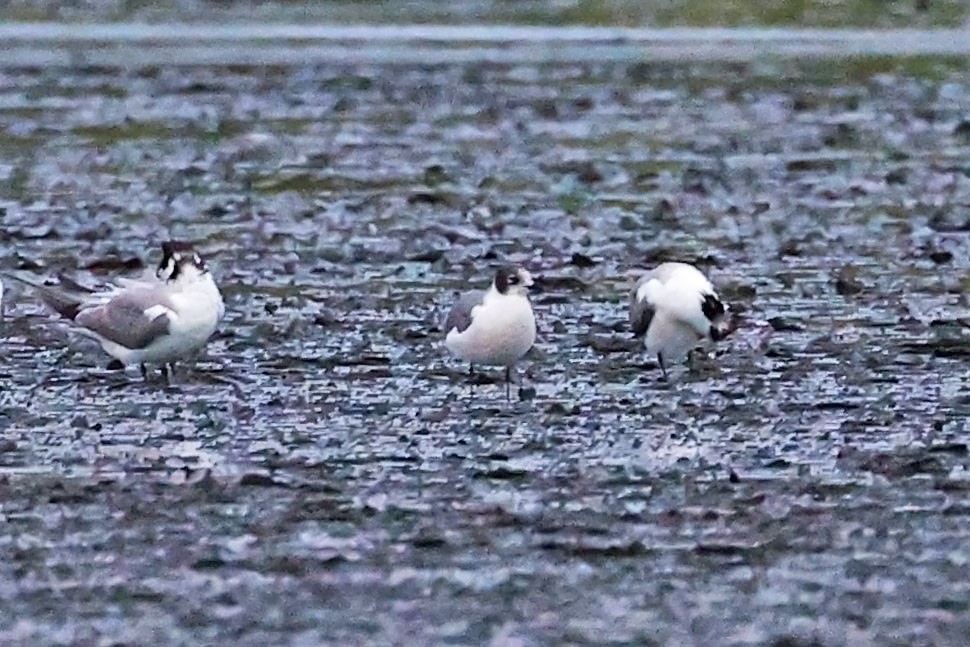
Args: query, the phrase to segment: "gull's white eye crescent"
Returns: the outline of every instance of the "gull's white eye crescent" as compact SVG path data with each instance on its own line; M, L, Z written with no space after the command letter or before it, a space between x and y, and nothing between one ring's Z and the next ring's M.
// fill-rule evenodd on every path
M164 264L160 266L156 272L156 274L159 278L172 276L171 275L174 269L174 261L171 257L166 260Z

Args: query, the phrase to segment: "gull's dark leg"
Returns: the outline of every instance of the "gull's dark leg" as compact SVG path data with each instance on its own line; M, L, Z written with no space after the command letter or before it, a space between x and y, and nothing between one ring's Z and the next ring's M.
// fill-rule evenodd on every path
M148 373L146 365L142 362L140 365L140 370L144 380L148 382Z
M160 370L161 375L167 386L170 382L170 376L169 372L168 367L165 363L162 363Z
M505 372L506 386L506 398L508 403L510 400L510 396L511 374L511 366L506 366Z
M692 371L694 370L694 354L693 350L689 350L687 354L687 361L689 370Z
M664 362L662 354L658 353L657 357L659 365L661 369L663 377L665 381L669 381Z
M470 394L474 394L475 378L474 366L471 362L469 365L469 378Z

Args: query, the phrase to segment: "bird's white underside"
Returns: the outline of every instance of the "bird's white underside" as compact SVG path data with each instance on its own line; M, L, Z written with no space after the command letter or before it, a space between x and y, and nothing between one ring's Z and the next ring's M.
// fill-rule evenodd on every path
M703 297L708 294L716 295L714 288L708 279L693 266L679 263L669 263L658 267L653 273L657 275L642 282L636 290L636 300L646 302L655 313L645 336L645 346L651 355L662 355L665 362L677 362L684 358L690 350L709 335L711 323L702 310Z
M450 352L458 358L473 364L512 366L533 346L536 335L536 328L534 314L527 296L522 293L499 294L492 286L487 292L481 304L471 310L472 323L461 333L455 327L446 334L445 343Z

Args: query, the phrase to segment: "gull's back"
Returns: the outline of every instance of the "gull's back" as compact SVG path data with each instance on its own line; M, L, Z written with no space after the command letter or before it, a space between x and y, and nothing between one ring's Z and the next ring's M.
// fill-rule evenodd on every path
M706 295L714 295L714 288L705 275L692 265L678 262L666 262L643 274L631 296L630 313L634 331L638 334L644 334L655 316L659 313L665 318L671 318L692 327L701 335L707 334L710 324L701 307Z

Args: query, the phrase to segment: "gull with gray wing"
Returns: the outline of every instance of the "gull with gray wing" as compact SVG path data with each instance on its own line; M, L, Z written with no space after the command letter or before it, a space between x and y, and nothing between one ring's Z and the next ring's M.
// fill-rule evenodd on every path
M666 380L667 376L666 367L668 363L680 361L705 338L717 342L728 334L727 310L708 278L693 265L677 262L666 262L640 276L630 297L630 323L635 336L644 336L647 352L656 357Z
M534 284L530 272L518 267L502 267L497 271L490 287L484 291L467 292L461 295L450 311L444 323L445 345L454 356L471 364L470 373L476 364L505 366L506 396L510 399L511 370L532 346L536 337L536 323L531 304L528 298L528 288Z
M143 375L147 375L146 363L160 363L164 366L186 357L206 344L224 313L222 297L204 261L188 242L169 241L162 244L162 258L154 277L135 279L119 279L118 284L102 292L92 291L65 277L58 287L37 284L20 277L13 277L32 286L46 305L63 317L72 321L79 332L96 340L107 353L125 365L140 364Z

